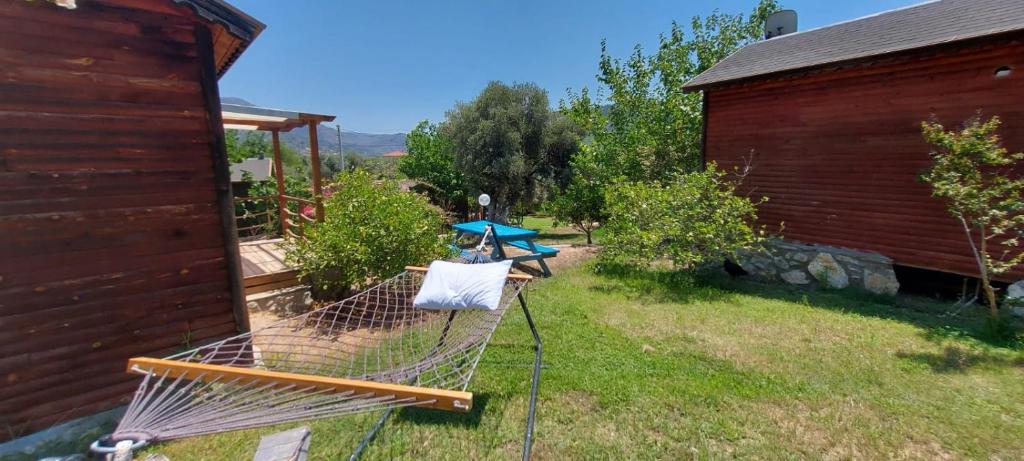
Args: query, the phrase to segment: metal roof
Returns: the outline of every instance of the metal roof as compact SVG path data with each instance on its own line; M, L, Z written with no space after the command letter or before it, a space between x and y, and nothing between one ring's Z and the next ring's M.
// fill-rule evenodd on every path
M286 132L298 127L312 123L316 123L335 120L335 116L331 115L316 114L251 106L221 103L223 126L228 129L251 130L275 130Z
M683 89L692 91L754 77L788 72L827 65L1008 32L1024 30L1024 0L936 0L823 27L786 35L750 44L737 51L684 85Z
M271 177L273 173L273 160L270 158L249 158L237 163L230 164L231 182L240 182L243 178L243 172L248 172L252 177L252 182L260 182Z

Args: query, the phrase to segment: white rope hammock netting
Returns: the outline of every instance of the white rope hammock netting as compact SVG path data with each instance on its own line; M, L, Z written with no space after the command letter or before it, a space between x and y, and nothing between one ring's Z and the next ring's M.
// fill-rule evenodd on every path
M504 313L526 284L526 279L508 278L498 309L426 310L412 307L425 273L410 270L343 301L269 325L264 328L161 359L132 359L132 372L144 374L143 380L109 442L131 440L138 446L152 442L404 406L421 406L468 412L472 404L472 394L464 393L485 347Z

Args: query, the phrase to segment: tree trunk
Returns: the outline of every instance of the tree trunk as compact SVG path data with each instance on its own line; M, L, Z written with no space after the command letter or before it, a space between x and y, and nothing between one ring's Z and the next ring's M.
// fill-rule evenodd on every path
M981 284L990 313L994 317L998 315L998 306L994 290L990 284L986 250L985 231L984 227L979 227L981 249L975 244L970 227L965 218L959 216L958 218L961 222L974 257L979 269L979 277Z
M990 310L990 314L994 317L998 315L998 307L995 292L991 285L987 274L983 273L982 278L982 287L985 294L986 301Z
M498 203L492 203L488 210L488 220L495 223L502 224L507 224L509 215L511 210L511 207L507 205Z
M990 314L994 317L998 315L998 307L995 292L990 283L988 269L990 266L990 261L988 260L987 247L987 238L984 226L980 227L980 248L979 253L982 261L983 271L983 287L990 310Z
M592 232L591 230L587 230L585 231L586 237L586 241L587 245L592 245L592 240L591 235L592 237Z

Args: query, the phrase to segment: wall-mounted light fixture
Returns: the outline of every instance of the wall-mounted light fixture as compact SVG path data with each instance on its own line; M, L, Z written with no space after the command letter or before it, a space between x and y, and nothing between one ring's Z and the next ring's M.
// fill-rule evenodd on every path
M1003 78L1009 76L1012 72L1012 68L1009 66L1001 66L994 71L995 78Z

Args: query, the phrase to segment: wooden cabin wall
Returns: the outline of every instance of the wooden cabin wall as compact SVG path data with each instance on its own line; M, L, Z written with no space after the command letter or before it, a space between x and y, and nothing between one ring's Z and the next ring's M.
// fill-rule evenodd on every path
M214 165L224 146L217 144L219 116L211 124L209 94L201 82L217 84L204 70L191 11L168 2L133 0L81 0L73 11L46 2L0 1L0 440L116 406L131 393L139 379L125 374L126 359L140 355L159 356L237 332L233 310L230 251L222 219Z
M729 169L742 166L744 157L753 157L753 170L745 180L741 192L770 198L758 214L762 223L781 233L786 239L873 251L892 257L896 264L976 276L978 272L960 225L931 194L931 187L917 178L930 166L929 147L921 136L921 122L933 117L952 130L980 109L986 116L997 115L1004 121L1000 131L1005 146L1017 152L1024 149L1024 43L1018 38L923 54L798 77L753 83L738 87L709 91L705 158ZM1007 65L1014 69L1010 76L996 80L994 70ZM1003 276L1004 281L1024 278L1024 271L1019 268Z

